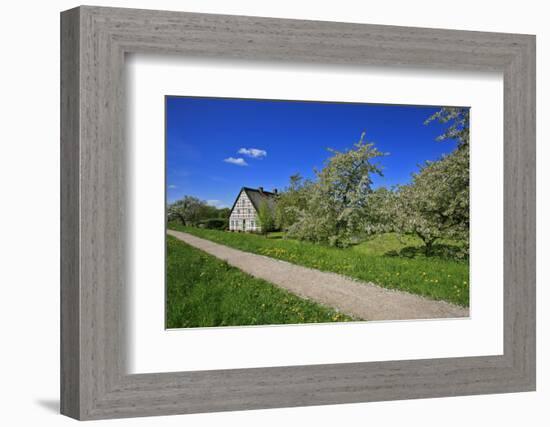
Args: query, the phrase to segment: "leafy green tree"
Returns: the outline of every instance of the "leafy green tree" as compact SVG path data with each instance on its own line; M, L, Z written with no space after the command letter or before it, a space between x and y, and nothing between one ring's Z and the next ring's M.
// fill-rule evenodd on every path
M316 171L317 180L311 185L308 193L307 206L299 218L289 229L289 235L304 240L327 243L334 246L348 246L354 236L361 232L361 226L364 222L363 216L369 196L372 192L372 178L374 174L382 175L381 166L374 160L385 155L376 149L373 143L365 142L365 132L363 132L359 141L350 149L345 151L329 150L332 154L321 171Z
M230 214L231 210L230 208L219 208L221 209L217 209L217 217L220 218L225 219L229 219Z
M426 119L424 123L426 125L436 120L440 123L448 124L448 126L444 133L440 135L435 139L438 141L443 141L449 139L456 140L458 144L458 148L469 148L470 136L470 109L465 107L442 107L441 109Z
M289 186L277 196L275 211L275 225L278 229L286 231L294 224L298 221L303 213L307 208L308 201L312 183L311 181L303 179L300 174L295 174L290 177Z
M201 218L201 214L205 209L206 204L202 201L195 197L189 196L185 196L184 198L177 201L168 206L168 220L178 220L184 225L192 225L198 222Z
M469 108L444 107L424 121L428 124L435 120L450 124L443 134L436 138L440 141L451 139L456 141L457 147L453 152L436 161L424 163L418 173L414 174L412 183L398 188L396 202L394 206L394 223L398 231L415 234L421 238L425 245L427 256L432 253L433 246L437 239L446 237L461 241L467 250L469 238L469 140Z
M394 231L396 230L396 224L395 220L397 200L398 196L396 191L384 187L380 187L369 194L364 208L361 214L361 221L359 229L366 236Z
M229 215L227 208L222 209L218 209L214 206L209 205L204 201L192 196L184 196L183 198L169 205L167 211L168 221L178 221L187 226L196 226L201 221L213 218L227 219Z
M399 231L414 234L421 238L425 245L427 255L431 255L433 246L437 239L444 237L460 240L467 245L469 229L469 155L467 150L458 150L434 162L426 162L418 173L414 174L412 183L399 188L394 220Z
M259 210L257 215L257 219L260 225L262 234L266 235L266 234L274 229L275 222L272 210L268 203L263 200L259 207Z

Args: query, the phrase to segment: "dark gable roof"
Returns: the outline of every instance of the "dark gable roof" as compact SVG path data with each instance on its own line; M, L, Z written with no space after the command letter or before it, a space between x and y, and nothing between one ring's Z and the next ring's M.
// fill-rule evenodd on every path
M275 194L271 192L263 191L258 190L260 189L255 189L244 187L243 189L251 201L253 205L258 213L260 207L263 202L267 202L270 209L273 210L275 206Z
M250 200L256 211L258 212L262 202L266 201L271 210L275 208L275 202L276 194L265 190L261 191L257 189L246 187L242 187L241 190L237 196L231 209L231 213L232 212L242 192L244 191Z

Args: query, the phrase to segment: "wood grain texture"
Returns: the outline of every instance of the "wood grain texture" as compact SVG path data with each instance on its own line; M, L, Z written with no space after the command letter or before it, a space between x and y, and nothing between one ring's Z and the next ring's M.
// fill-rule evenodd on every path
M62 135L62 226L62 364L61 391L62 413L78 419L93 419L298 406L535 390L535 36L231 16L91 7L82 7L62 13L62 90L61 99ZM479 70L500 71L504 73L504 158L505 165L504 193L504 355L497 356L381 362L130 375L126 373L125 293L129 274L126 263L128 235L124 221L126 210L126 172L124 55L128 53L167 53L196 57L289 61L295 64L315 63L360 67L364 65L384 65L457 70Z
M61 322L60 352L61 356L60 384L61 388L61 412L76 418L80 413L80 383L79 378L80 368L79 321L80 317L79 260L79 104L80 89L79 84L79 14L78 10L72 10L65 13L61 22L61 76L62 99L60 115L62 124L60 132L61 137L60 162L62 166L61 177L61 243L61 294L60 298Z

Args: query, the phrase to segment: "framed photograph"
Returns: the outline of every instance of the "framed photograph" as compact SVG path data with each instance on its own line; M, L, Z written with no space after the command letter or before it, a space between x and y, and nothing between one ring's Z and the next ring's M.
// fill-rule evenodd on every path
M413 28L83 6L61 13L61 201L61 412L81 420L527 391L535 390L535 36Z

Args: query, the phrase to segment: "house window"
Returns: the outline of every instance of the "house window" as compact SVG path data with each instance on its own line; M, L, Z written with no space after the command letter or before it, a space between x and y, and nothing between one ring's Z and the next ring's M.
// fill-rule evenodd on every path
M251 210L249 208L248 210L248 214L251 214Z
M251 220L251 227L254 228L255 228L255 221L253 220Z

